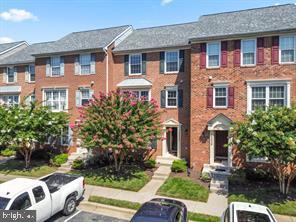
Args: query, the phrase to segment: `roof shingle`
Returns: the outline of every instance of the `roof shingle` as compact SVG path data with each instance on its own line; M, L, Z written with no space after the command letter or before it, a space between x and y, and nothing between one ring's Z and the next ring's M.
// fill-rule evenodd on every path
M16 46L22 43L25 43L25 41L17 41L19 42L4 43L0 44L0 54L7 50Z

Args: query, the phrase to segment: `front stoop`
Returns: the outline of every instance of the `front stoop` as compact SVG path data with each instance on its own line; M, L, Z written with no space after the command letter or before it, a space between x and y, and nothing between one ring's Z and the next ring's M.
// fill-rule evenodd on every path
M174 160L178 160L179 158L176 157L171 155L172 156L157 156L156 158L156 162L160 165L167 166L171 166Z
M228 193L229 183L228 178L231 174L229 172L225 171L220 171L212 170L214 171L210 171L211 180L210 185L210 190L213 191L217 192Z

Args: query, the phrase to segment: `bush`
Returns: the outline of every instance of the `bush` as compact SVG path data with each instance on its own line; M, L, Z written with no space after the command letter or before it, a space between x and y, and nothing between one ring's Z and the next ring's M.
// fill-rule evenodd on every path
M184 160L174 160L172 165L171 167L171 171L174 172L186 172L187 170L187 162Z
M3 150L0 152L1 155L7 157L13 156L17 153L15 151L9 148L7 148Z
M73 161L72 165L72 169L79 170L81 170L85 168L85 165L84 160L80 159L77 159Z
M272 173L267 169L257 168L247 168L246 170L245 168L246 179L250 181L269 181L275 179L272 177Z
M58 166L58 167L67 162L68 158L68 154L60 154L55 156L50 160L52 161L50 161L52 165L57 166Z
M211 181L211 177L210 177L209 173L202 173L202 176L201 174L200 179L204 182L210 182Z
M156 166L156 160L152 159L148 159L150 160L146 160L144 163L145 167L149 169L155 168Z
M232 184L245 184L246 182L246 170L244 169L237 169L236 171L235 169L229 177L229 183Z

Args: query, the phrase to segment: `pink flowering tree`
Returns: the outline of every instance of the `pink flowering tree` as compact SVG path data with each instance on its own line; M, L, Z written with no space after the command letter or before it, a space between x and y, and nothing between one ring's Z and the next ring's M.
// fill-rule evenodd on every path
M116 171L120 170L123 162L130 152L142 152L149 149L151 142L152 141L160 138L161 125L160 120L160 112L154 98L147 102L146 98L142 97L138 99L130 92L121 93L120 91L112 91L108 95L101 93L98 97L94 96L90 103L80 109L80 123L78 126L78 132L84 146L89 149L98 149L102 151L111 152L114 159L114 164Z

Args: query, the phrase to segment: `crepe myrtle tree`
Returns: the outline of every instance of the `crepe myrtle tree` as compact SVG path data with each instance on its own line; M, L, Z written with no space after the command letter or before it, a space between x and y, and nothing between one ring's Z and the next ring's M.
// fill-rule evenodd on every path
M134 152L146 150L151 142L157 140L160 136L161 129L160 116L161 112L159 111L155 100L153 98L148 102L146 97L137 98L130 92L113 91L107 94L100 93L98 97L94 96L89 103L80 109L80 123L78 126L78 131L83 144L87 149L98 149L112 153L114 161L114 166L116 171L119 171L125 158L129 152Z
M258 109L250 115L248 115L245 121L236 123L234 125L231 129L231 133L233 137L233 141L232 143L237 145L238 149L247 154L250 158L255 157L266 157L274 169L279 183L280 192L285 195L288 194L291 182L295 179L296 173L296 111L295 107L290 108L273 106L265 110L261 109Z
M31 156L33 151L39 147L45 144L49 137L55 137L60 136L63 128L67 125L68 121L68 115L63 112L52 112L49 107L43 106L36 102L29 103L31 104L23 103L17 105L13 105L9 106L5 105L0 105L0 144L3 146L13 147L24 157L25 163L25 167L29 168L31 161Z

